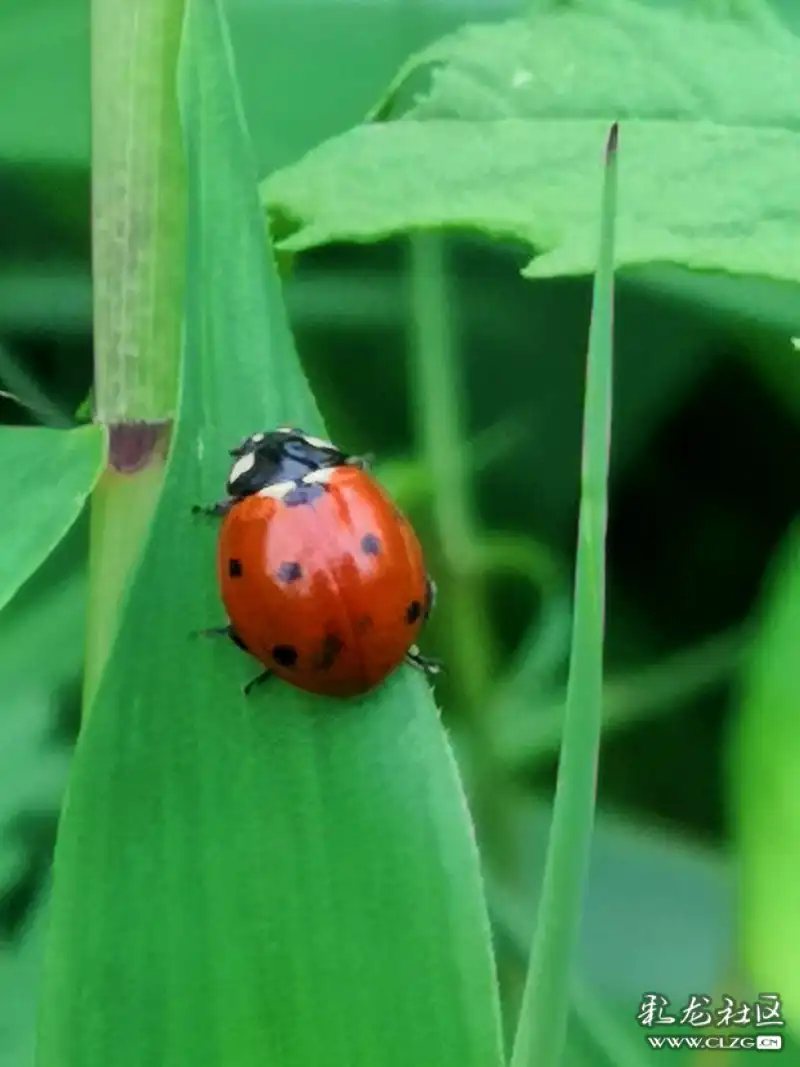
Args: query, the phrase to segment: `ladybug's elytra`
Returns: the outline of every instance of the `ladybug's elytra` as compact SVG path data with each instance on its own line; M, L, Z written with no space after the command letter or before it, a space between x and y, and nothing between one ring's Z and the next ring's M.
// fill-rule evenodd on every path
M218 546L218 577L229 626L205 632L225 634L267 668L245 689L273 674L302 690L343 698L364 694L378 685L405 660L430 676L438 673L438 666L421 655L415 642L434 605L435 587L426 572L421 546L410 524L367 470L368 460L341 452L335 445L288 426L271 432L251 435L230 453L236 458L228 476L226 500L198 511L223 517Z

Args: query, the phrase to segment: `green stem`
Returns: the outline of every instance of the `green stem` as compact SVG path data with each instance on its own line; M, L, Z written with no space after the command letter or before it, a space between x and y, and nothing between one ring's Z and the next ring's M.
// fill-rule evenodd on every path
M172 417L177 396L185 234L185 204L181 141L176 89L176 68L184 0L92 0L92 188L96 419L108 425L131 420L162 421Z
M93 495L84 709L90 706L117 632L122 598L137 560L160 492L171 421L177 403L185 255L185 183L176 80L184 0L92 0L92 192L95 358L95 419L109 427L109 466Z
M436 611L446 638L445 662L465 729L462 769L466 775L472 813L485 858L501 869L508 869L514 853L502 770L493 752L492 737L485 713L494 673L495 657L492 635L484 611L482 578L471 488L470 462L462 416L465 406L461 378L457 366L457 347L452 328L452 311L441 238L433 235L412 235L410 270L412 321L413 390L416 402L417 439L431 475L433 513L439 549L439 566L436 576L440 594Z
M412 314L412 352L414 360L414 389L417 438L430 473L433 511L442 568L440 610L447 623L452 672L458 685L460 701L470 719L475 719L488 692L492 675L491 639L483 615L480 590L476 578L476 538L466 434L461 414L465 407L460 376L455 365L457 348L452 329L452 312L441 240L437 235L412 235L410 246L410 274Z

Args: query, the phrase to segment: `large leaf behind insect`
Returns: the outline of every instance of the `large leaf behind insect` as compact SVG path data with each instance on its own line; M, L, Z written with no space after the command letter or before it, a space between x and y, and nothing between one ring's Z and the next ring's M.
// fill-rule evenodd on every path
M181 83L190 183L188 304L180 418L164 489L98 698L81 737L58 845L39 1052L40 1067L252 1067L419 1067L493 1067L501 1062L496 990L475 848L453 762L425 680L406 667L369 698L342 704L305 695L275 681L245 700L239 686L255 669L229 642L200 643L189 632L223 620L214 581L214 524L191 518L191 505L220 495L228 447L247 432L288 421L323 430L287 330L275 268L266 253L253 169L236 94L224 21L216 0L187 0Z

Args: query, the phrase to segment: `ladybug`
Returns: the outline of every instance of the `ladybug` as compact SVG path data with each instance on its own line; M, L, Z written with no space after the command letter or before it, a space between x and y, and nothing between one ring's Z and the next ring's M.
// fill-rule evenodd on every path
M434 605L435 585L426 573L422 549L413 528L369 472L369 458L346 455L333 444L290 426L251 435L230 452L235 459L227 479L227 498L210 507L193 509L223 518L218 545L218 578L229 625L203 633L226 635L267 668L245 687L245 693L272 674L305 691L341 698L363 695L377 686L405 660L431 677L439 672L439 666L421 655L415 643Z

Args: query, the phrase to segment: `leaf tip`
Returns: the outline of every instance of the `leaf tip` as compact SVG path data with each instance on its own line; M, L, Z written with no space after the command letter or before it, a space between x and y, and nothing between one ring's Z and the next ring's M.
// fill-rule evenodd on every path
M606 164L610 163L618 148L619 130L619 123L615 121L611 126L607 140L606 147Z

